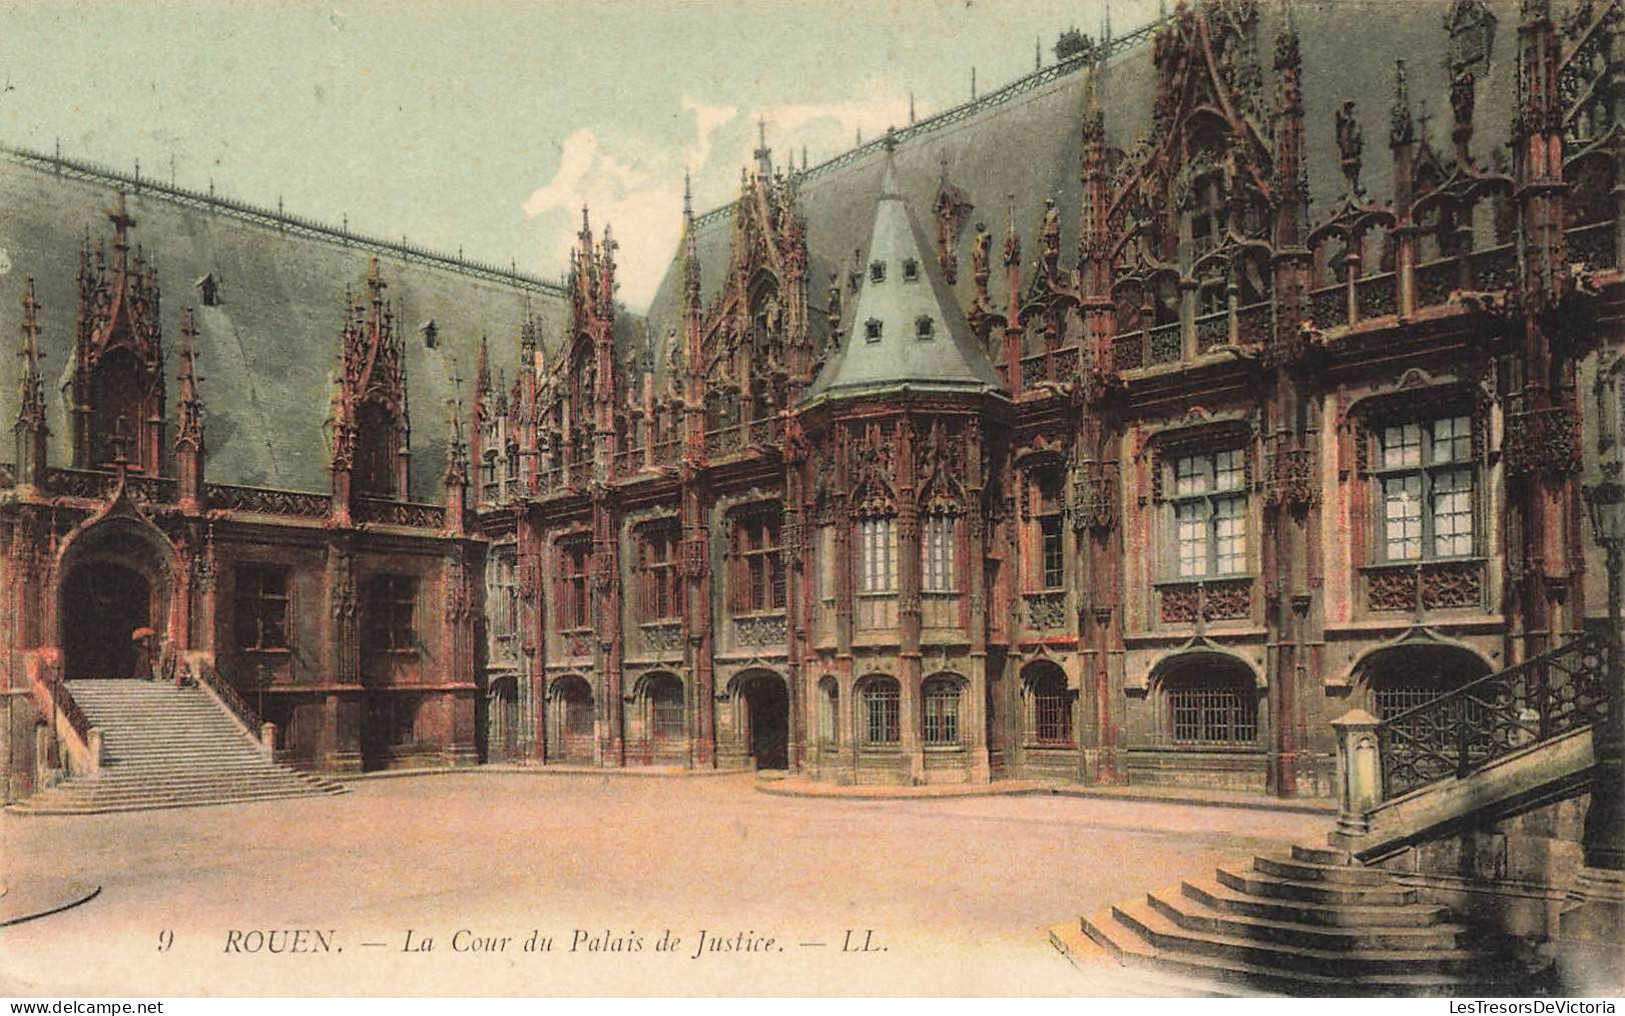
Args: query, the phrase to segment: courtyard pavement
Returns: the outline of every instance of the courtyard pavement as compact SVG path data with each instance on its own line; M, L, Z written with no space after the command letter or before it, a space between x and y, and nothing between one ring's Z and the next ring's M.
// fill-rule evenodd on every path
M871 801L775 797L754 792L750 775L710 779L636 779L470 771L446 777L360 781L345 795L217 807L76 817L0 816L0 870L16 888L43 882L101 885L99 896L69 911L0 930L0 996L751 994L1086 994L1100 989L1048 945L1046 928L1232 859L1325 837L1325 816L1139 801L1036 796Z

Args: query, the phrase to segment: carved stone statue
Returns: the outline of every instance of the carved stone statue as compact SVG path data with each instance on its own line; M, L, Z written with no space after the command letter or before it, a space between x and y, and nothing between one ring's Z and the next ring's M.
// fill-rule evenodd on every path
M1349 185L1351 195L1363 195L1360 178L1362 164L1363 134L1355 114L1356 100L1345 100L1337 114L1335 123L1336 139L1341 155L1341 166Z

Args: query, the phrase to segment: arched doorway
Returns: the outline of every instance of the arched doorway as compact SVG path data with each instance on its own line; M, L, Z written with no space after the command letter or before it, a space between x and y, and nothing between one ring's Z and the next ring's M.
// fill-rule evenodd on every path
M138 628L155 627L152 612L152 588L147 578L134 569L108 561L88 562L70 573L63 587L60 606L66 676L68 680L133 678L137 655L131 634Z
M583 764L594 762L596 737L595 708L592 688L584 678L576 675L568 675L555 680L552 687L549 722L551 728L547 755L550 761Z
M778 675L763 671L745 676L739 684L744 728L742 741L755 761L756 768L764 770L783 770L789 767L789 703L787 685Z

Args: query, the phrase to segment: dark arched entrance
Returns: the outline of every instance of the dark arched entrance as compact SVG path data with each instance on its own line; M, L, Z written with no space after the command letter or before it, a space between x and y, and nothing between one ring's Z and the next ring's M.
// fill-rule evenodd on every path
M147 578L136 570L112 562L100 561L85 565L71 572L62 590L61 617L66 676L69 680L127 678L134 676L136 655L131 636L135 629L152 626L152 590Z
M787 688L783 680L772 673L759 673L747 677L740 685L746 724L745 741L758 769L777 770L789 769L789 704Z

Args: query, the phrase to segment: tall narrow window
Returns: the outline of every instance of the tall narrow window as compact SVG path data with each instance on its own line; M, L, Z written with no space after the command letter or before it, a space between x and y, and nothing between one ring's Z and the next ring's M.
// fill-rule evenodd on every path
M676 521L672 520L646 525L639 530L640 577L642 589L641 606L641 619L644 623L676 619L681 613L680 584L677 566L677 553L680 531Z
M927 680L922 687L922 730L924 743L929 746L950 746L959 744L959 706L961 694L960 684L956 679L948 677L934 677Z
M416 638L414 620L416 597L416 578L405 575L381 575L374 578L368 587L366 602L366 618L367 642L371 648L389 650L416 648Z
M945 593L957 591L957 581L955 547L955 517L946 515L931 515L924 520L922 543L922 591L927 592Z
M590 538L576 537L560 542L559 547L559 572L556 580L555 623L561 631L586 629L590 626L588 578L591 546Z
M897 583L894 518L889 517L864 519L860 525L860 591L866 593L883 593L896 591Z
M734 538L731 599L734 613L741 614L784 610L786 603L786 585L781 556L780 539L781 516L778 508L758 508L742 510L734 521Z
M898 745L900 738L900 695L898 682L890 678L876 678L865 685L862 695L865 717L865 744L879 746Z
M519 616L519 602L516 558L508 553L497 552L490 557L487 586L489 629L493 657L500 660L513 660L518 654Z
M1472 453L1471 418L1462 415L1382 427L1380 432L1377 471L1382 508L1380 517L1382 554L1386 561L1400 561L1471 556L1475 551L1476 492Z
M669 743L682 740L685 734L683 687L679 679L672 675L666 674L653 677L649 684L647 693L650 711L651 732L655 741Z
M1065 585L1064 523L1060 469L1052 467L1037 472L1038 504L1037 516L1042 589L1058 589Z
M1172 461L1172 503L1174 547L1178 576L1182 578L1241 574L1247 571L1247 507L1245 450L1233 449L1210 454L1180 457Z
M288 592L288 569L279 566L245 565L237 568L235 574L235 621L236 641L239 648L249 650L280 649L287 648Z
M826 744L832 745L838 742L838 714L839 692L837 682L832 678L826 677L820 682L818 701L818 730L820 740Z

